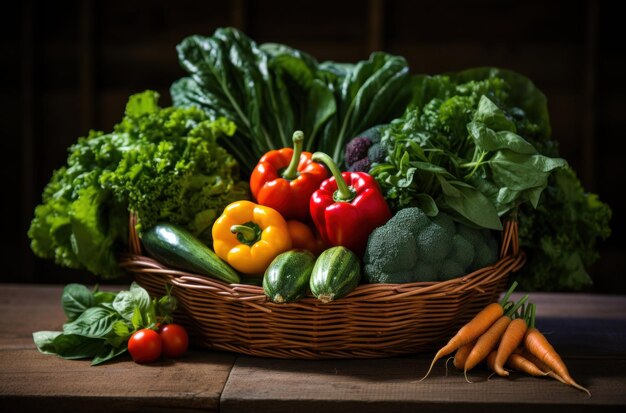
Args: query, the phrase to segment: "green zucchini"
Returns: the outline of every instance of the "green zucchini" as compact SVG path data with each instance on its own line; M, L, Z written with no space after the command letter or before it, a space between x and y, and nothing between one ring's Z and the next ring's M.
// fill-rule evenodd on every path
M227 283L240 283L240 278L236 271L221 259L207 246L185 229L176 225L168 223L160 223L145 231L141 235L142 244L149 254L158 261L174 268L204 275L221 280Z
M263 288L266 295L272 302L279 303L293 302L304 296L307 292L309 283L309 279L315 263L315 256L310 252L306 250L292 250L280 254L272 261L266 270L263 279Z
M327 303L342 297L354 290L359 283L361 278L361 267L358 257L350 250L342 246L337 246L325 250L317 259L310 278L310 288L313 295L323 302Z

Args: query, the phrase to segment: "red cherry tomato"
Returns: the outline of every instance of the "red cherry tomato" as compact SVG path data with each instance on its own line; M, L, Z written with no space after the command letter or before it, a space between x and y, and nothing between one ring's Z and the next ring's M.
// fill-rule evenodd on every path
M162 341L160 336L156 331L149 329L142 329L135 332L130 338L128 344L128 350L135 362L140 363L148 363L157 360L161 354L162 348Z
M175 324L168 324L160 326L159 333L163 344L162 353L165 357L172 358L176 358L181 356L186 352L189 342L187 331L181 325Z

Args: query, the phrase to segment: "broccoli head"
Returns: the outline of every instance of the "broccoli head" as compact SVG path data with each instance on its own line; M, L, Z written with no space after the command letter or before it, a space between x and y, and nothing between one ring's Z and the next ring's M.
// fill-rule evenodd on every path
M370 283L405 283L423 281L442 281L461 276L477 269L493 263L497 260L497 243L490 231L473 228L452 220L450 216L442 212L434 217L428 217L419 207L403 208L384 225L374 230L369 237L364 257L364 266L365 280Z

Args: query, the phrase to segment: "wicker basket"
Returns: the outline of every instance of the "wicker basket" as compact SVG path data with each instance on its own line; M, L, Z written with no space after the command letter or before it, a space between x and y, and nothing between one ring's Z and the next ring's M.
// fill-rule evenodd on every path
M504 289L508 274L521 268L524 263L524 254L519 252L517 222L513 220L505 221L499 260L494 264L462 277L442 282L422 282L406 284L362 284L344 298L325 305L313 297L304 298L294 303L276 304L267 300L262 287L240 284L228 284L202 276L171 269L148 257L141 255L141 246L135 230L135 220L131 217L129 238L130 252L122 257L120 264L135 277L136 281L154 295L164 295L166 282L173 285L172 294L178 298L181 308L182 322L190 328L193 341L203 347L265 357L319 359L328 358L372 358L426 351L432 351L487 304L494 301Z

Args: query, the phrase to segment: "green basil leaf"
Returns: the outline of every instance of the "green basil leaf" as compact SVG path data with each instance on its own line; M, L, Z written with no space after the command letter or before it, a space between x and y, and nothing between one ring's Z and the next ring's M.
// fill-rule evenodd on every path
M90 290L86 286L73 283L65 286L63 291L61 300L64 312L69 321L73 321L88 308L94 306L94 296Z
M108 345L105 345L101 350L93 359L91 363L92 366L98 365L110 360L126 352L127 350L126 346L117 347Z
M80 359L93 357L102 351L105 342L101 339L85 337L84 336L69 334L60 334L53 340L54 354L55 354L65 359Z
M33 333L33 340L38 350L42 353L47 354L56 355L56 349L54 345L54 340L63 333L59 331L40 331Z
M114 309L125 319L130 321L133 317L133 315L137 306L133 296L130 291L120 291L117 295L115 299L112 304Z
M91 307L81 314L77 319L72 322L64 324L63 329L64 334L69 335L76 335L93 338L101 338L107 335L112 329L114 324L119 318L118 314L102 307Z
M101 291L97 291L93 293L94 299L94 305L99 305L104 304L111 303L114 301L117 294L113 292Z
M156 306L156 311L159 316L166 318L172 318L173 314L177 307L178 303L177 298L169 294L168 294L158 299Z
M131 322L135 331L141 328L145 325L141 310L140 311L139 307L134 307L133 313L131 317Z
M135 282L133 282L130 287L130 292L134 300L136 305L143 311L147 311L150 305L151 301L149 294L145 289Z
M126 337L130 336L131 332L127 323L121 320L118 320L113 323L112 330L114 334L120 337Z

